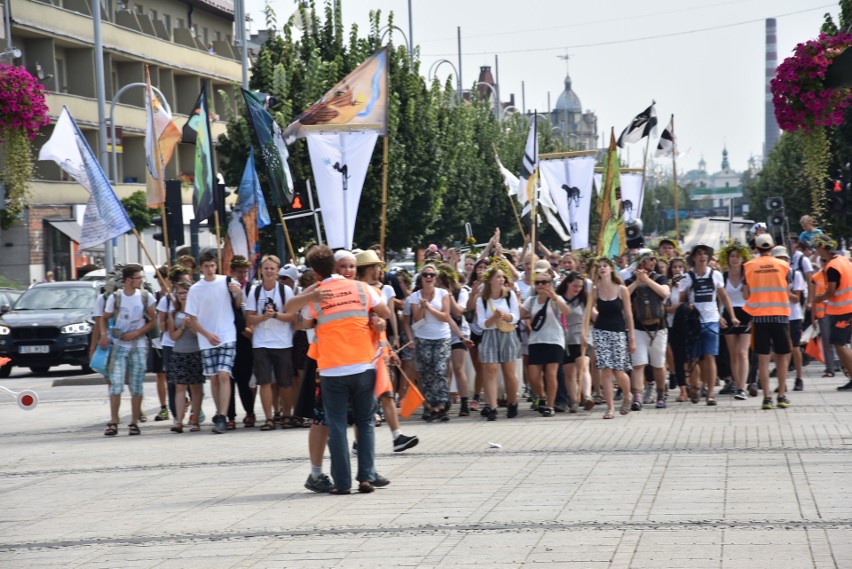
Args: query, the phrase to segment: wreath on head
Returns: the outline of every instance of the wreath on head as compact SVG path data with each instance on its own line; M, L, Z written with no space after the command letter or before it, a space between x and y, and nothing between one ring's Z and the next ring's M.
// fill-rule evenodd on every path
M454 269L451 265L447 264L442 264L437 267L438 273L438 278L443 279L448 282L460 282L458 273Z
M507 281L512 281L512 276L511 267L506 259L501 257L493 257L489 260L489 264L486 270L487 278L488 281L497 269L502 270Z
M735 251L740 255L744 263L751 259L752 257L750 249L744 244L740 243L739 241L728 239L724 247L721 248L718 253L718 261L723 269L728 269L728 260L731 253Z

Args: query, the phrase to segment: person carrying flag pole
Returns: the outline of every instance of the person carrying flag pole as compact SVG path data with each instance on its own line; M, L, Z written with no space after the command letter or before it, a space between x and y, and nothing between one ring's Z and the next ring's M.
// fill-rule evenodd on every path
M672 113L669 125L664 130L659 141L655 155L656 157L671 156L673 169L674 207L675 223L676 235L679 243L680 239L678 205L678 194L677 177L676 158L677 154L676 141L674 133L674 116Z

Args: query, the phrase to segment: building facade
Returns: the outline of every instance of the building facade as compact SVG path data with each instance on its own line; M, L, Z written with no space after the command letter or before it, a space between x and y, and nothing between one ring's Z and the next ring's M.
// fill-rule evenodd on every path
M212 118L217 119L240 93L234 87L241 82L242 66L233 47L234 9L231 0L101 0L101 33L104 67L106 116L115 115L116 141L108 140L107 150L116 166L107 172L120 199L145 189L145 164L144 139L146 124L143 87L131 87L116 96L126 85L145 82L145 64L149 66L152 84L161 91L179 127L185 123L202 88L206 84ZM89 0L13 0L10 5L12 43L21 53L12 63L23 66L41 81L48 92L47 99L51 121L55 122L64 107L68 107L97 156L101 156L98 141L99 120L95 70L94 25ZM0 274L23 283L41 279L47 270L67 279L76 278L77 268L100 261L102 250L80 251L73 246L89 193L66 176L53 162L36 162L35 179L30 183L30 205L17 225L2 234L3 259ZM194 170L194 145L180 144L165 171L167 178L192 177ZM138 260L138 249L131 235L128 243L117 242L116 261ZM52 126L46 127L34 143L36 154L52 133ZM211 124L213 139L225 132L225 121L215 119ZM183 203L192 204L192 185L184 186ZM146 238L149 249L154 252L159 244ZM155 261L165 260L161 250Z
M563 148L569 148L573 150L592 150L598 148L597 116L591 111L584 112L579 98L572 88L572 81L570 75L566 73L564 81L564 89L558 98L555 106L550 112L550 119L554 136L562 141Z

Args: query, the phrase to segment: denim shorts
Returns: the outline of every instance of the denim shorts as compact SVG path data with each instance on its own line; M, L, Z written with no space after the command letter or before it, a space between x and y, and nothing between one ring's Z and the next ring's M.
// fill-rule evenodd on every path
M706 355L713 356L717 356L719 352L719 335L720 327L719 322L701 322L701 333L699 338L691 349L690 354L691 359L699 358Z

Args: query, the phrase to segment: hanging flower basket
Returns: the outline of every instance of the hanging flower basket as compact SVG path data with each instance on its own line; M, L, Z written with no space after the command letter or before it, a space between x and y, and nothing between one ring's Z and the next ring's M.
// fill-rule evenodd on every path
M7 203L0 219L0 225L5 229L11 226L23 210L26 200L27 184L33 169L31 142L43 126L49 123L48 110L45 100L45 88L23 67L17 67L6 64L0 64L0 156L3 167L0 171L0 181L5 186Z
M830 158L830 145L826 129L843 123L845 109L852 103L852 91L847 87L828 86L842 84L834 79L842 70L832 67L836 59L843 54L852 43L852 34L842 32L833 36L821 34L818 39L798 44L793 55L778 66L776 76L771 83L776 118L780 127L788 132L801 134L804 159L804 175L812 194L812 213L822 221L825 210L825 196L824 181L827 175ZM842 66L848 57L848 53L838 62ZM832 76L832 81L826 82L827 74Z

